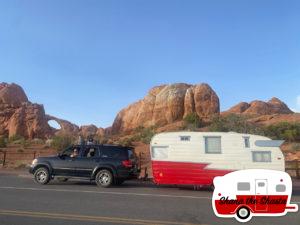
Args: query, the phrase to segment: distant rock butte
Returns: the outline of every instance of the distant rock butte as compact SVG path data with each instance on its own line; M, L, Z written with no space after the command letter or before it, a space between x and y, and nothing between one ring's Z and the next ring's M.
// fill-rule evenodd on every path
M183 83L175 83L177 84L163 85L152 88L144 98L144 99L138 101L121 110L117 115L112 126L111 131L113 133L127 132L141 126L146 127L157 125L155 126L162 126L182 120L185 116L191 113L196 113L201 119L207 119L220 112L219 99L218 97L211 87L207 84L190 85Z
M243 102L240 103L234 106L228 110L222 113L223 114L233 113L238 114L260 115L284 114L291 114L294 112L290 110L286 104L277 98L273 97L272 99L267 102L256 100L249 103Z

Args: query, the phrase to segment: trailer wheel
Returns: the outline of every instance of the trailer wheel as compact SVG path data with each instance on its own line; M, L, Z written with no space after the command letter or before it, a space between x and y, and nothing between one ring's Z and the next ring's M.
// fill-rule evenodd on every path
M237 211L236 213L238 218L243 221L247 220L250 216L251 215L250 211L247 207L243 206L244 207L240 207Z

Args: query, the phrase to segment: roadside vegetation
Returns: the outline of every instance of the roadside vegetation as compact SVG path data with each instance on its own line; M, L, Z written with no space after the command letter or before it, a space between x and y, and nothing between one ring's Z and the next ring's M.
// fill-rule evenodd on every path
M0 148L4 148L7 147L7 141L5 137L1 136L0 139Z
M191 113L187 115L183 118L184 124L183 129L186 130L195 131L200 128L204 126L205 126L205 124L197 114L198 113Z
M213 119L209 127L208 126L209 131L220 132L228 132L230 131L242 133L246 133L266 136L272 139L281 139L290 142L300 141L300 123L293 123L283 122L267 126L260 126L253 123L247 121L247 117L242 116L233 114L230 114L226 116L220 116L213 118Z
M50 146L59 152L63 150L71 145L75 142L75 137L72 136L67 134L62 134L58 135L55 135L52 139L50 145Z
M265 133L264 132L263 128L247 121L247 118L243 116L234 114L230 114L226 116L217 116L213 118L211 123L208 127L209 131L216 132L229 132L229 131L241 133L245 133L262 135Z

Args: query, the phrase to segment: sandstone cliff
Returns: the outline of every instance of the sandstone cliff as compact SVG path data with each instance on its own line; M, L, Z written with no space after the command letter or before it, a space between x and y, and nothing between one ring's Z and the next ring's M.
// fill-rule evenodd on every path
M140 126L146 127L153 126L163 126L183 119L187 115L191 113L196 113L201 118L205 120L220 112L219 99L218 97L211 87L207 84L191 85L183 83L175 83L177 84L163 85L152 88L144 98L135 103L131 104L127 107L121 110L117 115L112 126L111 133L129 132Z

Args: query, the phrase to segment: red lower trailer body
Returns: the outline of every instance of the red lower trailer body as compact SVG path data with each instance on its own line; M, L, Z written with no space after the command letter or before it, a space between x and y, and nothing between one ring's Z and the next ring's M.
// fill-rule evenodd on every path
M206 163L196 163L182 162L160 161L154 161L153 159L152 164L153 179L156 184L166 184L189 185L212 185L214 177L218 176L222 176L228 173L232 172L232 170L225 170L213 169L205 168L210 164Z

